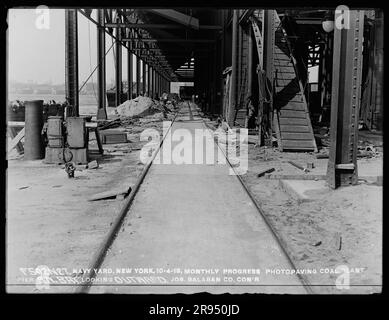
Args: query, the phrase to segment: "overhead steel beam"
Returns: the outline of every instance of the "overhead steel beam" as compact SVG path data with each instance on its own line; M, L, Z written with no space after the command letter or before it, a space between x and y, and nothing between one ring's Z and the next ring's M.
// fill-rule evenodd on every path
M105 46L105 42L104 19L104 9L98 9L97 14L98 21L97 30L97 57L98 67L97 71L98 77L97 76L98 98L98 102L97 117L96 115L97 120L107 120L106 105L106 69Z
M348 10L349 18L349 28L344 28L340 29L335 26L334 33L333 62L332 83L331 112L330 135L330 146L329 159L327 169L327 178L329 186L334 189L340 186L352 185L357 184L358 180L357 161L358 127L361 87L362 59L363 32L364 30L364 12L357 10ZM335 12L335 21L342 19L341 13Z
M212 39L190 39L176 38L156 39L148 39L130 38L126 38L121 40L125 42L128 41L134 41L148 43L156 42L160 43L164 42L169 43L178 43L176 44L183 43L213 43L216 41Z
M123 28L130 28L151 29L182 29L182 26L178 25L168 24L152 24L132 23L118 23L120 24L114 23L110 23L112 24L106 24L107 27L114 28L122 27ZM217 25L199 25L199 30L221 30L222 28L221 26Z
M148 11L152 12L170 20L192 28L198 30L199 28L199 20L193 16L189 16L178 11L171 9L149 9Z
M107 24L114 24L112 20L112 9L104 9L104 15L107 22ZM85 16L88 20L97 25L99 25L98 22L93 19L86 11L81 9L77 9L78 12ZM106 33L115 40L118 40L116 36L114 35L112 31L113 28L107 28L109 27L105 28L104 27L105 34ZM136 56L140 55L139 54L136 50L123 42L122 41L122 45L128 49ZM159 48L152 48L148 47L150 48L146 48L147 51L154 50L162 50ZM153 61L153 66L158 69L161 67ZM164 36L168 37L172 35L169 34L164 32ZM154 32L162 32L164 31L160 30L156 29ZM151 44L155 46L154 42ZM136 29L132 29L132 30L137 31ZM183 47L185 46L184 44Z
M66 93L66 97L69 103L74 109L74 115L79 117L79 92L78 69L78 33L77 10L75 9L65 9L65 71Z

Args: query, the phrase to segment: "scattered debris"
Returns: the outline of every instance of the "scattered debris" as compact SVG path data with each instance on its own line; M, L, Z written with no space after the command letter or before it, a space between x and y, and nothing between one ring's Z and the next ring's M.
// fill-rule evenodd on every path
M89 162L87 166L87 169L97 169L99 166L98 162L96 161L98 160L94 160L94 161Z
M315 175L311 174L307 175L297 174L265 174L265 178L267 179L276 180L281 180L279 179L286 180L314 180L316 181L321 180L325 180L327 179L326 175Z
M74 172L76 168L75 169L75 164L73 162L69 162L65 164L65 170L67 173L68 174L68 178L74 178Z
M124 200L125 196L125 194L120 194L116 195L116 200Z
M102 143L105 144L112 144L123 143L127 143L127 134L124 132L116 130L111 130L113 129L109 130L100 131L100 135Z
M256 136L250 136L249 134L248 139L248 144L253 144L257 145L258 143L258 137Z
M306 168L305 168L302 166L292 161L289 161L287 162L299 169L305 172L309 172L310 171Z
M88 200L89 201L103 200L104 199L114 198L120 199L120 197L118 198L118 196L123 195L123 200L125 196L126 196L131 192L132 188L131 186L121 186L121 187L114 189L102 192L96 194L91 196Z
M311 169L315 168L314 163L312 162L308 162L307 165L307 169Z
M265 175L266 173L270 173L276 170L274 169L276 168L269 168L264 170L263 170L257 174L257 177L261 177Z
M322 241L317 241L313 243L313 246L320 246L322 243Z

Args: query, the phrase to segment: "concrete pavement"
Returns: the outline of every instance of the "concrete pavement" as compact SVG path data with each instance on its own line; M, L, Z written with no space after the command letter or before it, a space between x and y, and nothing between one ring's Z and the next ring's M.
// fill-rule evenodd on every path
M235 293L255 292L262 293L283 293L302 294L306 292L297 276L281 274L292 268L274 237L236 177L229 174L228 164L215 163L213 164L152 164L117 237L107 255L101 269L102 273L95 279L95 285L91 287L90 293L192 293L199 292L222 293L226 292ZM172 134L179 129L187 129L191 132L205 127L193 103L190 110L184 105L172 127Z

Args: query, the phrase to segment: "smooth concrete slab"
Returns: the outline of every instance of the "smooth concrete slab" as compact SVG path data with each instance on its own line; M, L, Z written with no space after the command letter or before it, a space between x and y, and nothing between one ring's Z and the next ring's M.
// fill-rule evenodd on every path
M316 180L284 180L282 179L278 181L281 189L282 189L293 198L298 201L303 202L312 201L323 197L331 191L328 186L326 181L322 180L314 181Z
M153 164L140 189L117 237L109 251L101 268L106 271L98 276L90 293L194 293L198 292L225 293L244 293L249 292L303 294L307 293L297 276L293 274L280 274L293 268L263 219L236 177L229 174L229 167L225 165L201 165ZM203 128L203 122L192 122L179 121L174 124L172 131L182 128ZM183 109L178 120L199 119L196 110Z

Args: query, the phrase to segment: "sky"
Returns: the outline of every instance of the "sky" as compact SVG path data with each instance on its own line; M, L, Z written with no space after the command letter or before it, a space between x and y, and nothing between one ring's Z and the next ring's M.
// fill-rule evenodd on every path
M39 83L44 83L61 84L65 82L65 9L49 9L47 16L43 16L43 11L36 12L36 8L30 9L9 9L7 21L8 25L8 79L11 81L26 82L33 81ZM97 64L97 27L80 13L78 13L79 75L79 80L80 86L87 78ZM106 57L106 75L107 83L111 83L114 78L114 67L113 48ZM122 52L123 81L127 81L127 51L123 47ZM38 28L35 24L43 21L47 22L48 29L42 28ZM111 45L112 41L110 36L106 34L106 51ZM89 81L97 82L97 71ZM96 12L92 12L92 17L95 18ZM42 17L50 18L42 21Z

